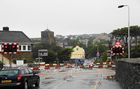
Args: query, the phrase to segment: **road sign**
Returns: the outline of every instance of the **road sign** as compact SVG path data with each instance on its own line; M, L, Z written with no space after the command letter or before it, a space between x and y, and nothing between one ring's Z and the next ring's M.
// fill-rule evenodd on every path
M39 50L38 51L38 55L39 57L48 56L48 50L46 49L41 49Z

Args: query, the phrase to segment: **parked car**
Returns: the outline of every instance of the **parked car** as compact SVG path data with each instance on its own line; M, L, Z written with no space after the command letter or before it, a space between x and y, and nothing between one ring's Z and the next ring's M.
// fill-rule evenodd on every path
M19 89L29 89L34 85L36 86L34 87L39 87L40 83L40 79L39 75L38 75L35 73L30 69L26 67L19 67L17 68L10 68L2 69L0 72L0 87L17 87Z

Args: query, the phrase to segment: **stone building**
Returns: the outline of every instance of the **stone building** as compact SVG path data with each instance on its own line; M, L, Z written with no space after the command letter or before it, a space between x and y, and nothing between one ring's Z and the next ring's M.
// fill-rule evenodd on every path
M54 32L53 32L48 29L46 30L41 32L41 41L42 43L51 45L55 43Z

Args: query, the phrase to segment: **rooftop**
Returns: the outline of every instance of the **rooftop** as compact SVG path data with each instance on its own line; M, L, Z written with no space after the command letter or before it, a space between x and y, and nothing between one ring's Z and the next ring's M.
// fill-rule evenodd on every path
M6 27L4 28L2 29L4 30L0 30L0 42L18 42L23 43L24 42L31 43L31 39L25 35L22 31L9 31L9 29L10 28Z

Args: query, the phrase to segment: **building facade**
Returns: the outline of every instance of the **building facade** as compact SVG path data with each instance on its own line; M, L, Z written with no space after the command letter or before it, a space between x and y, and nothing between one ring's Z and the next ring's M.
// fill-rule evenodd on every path
M0 52L2 57L3 55L3 58L8 59L10 59L9 54L3 54L2 45L4 43L17 43L18 45L17 53L16 54L12 54L12 60L27 60L27 61L32 59L32 42L30 38L25 35L22 31L11 31L10 32L9 27L3 27L3 30L0 31ZM1 58L0 61L2 60Z
M84 49L78 46L77 46L73 48L73 52L71 54L71 59L85 59L85 53Z

